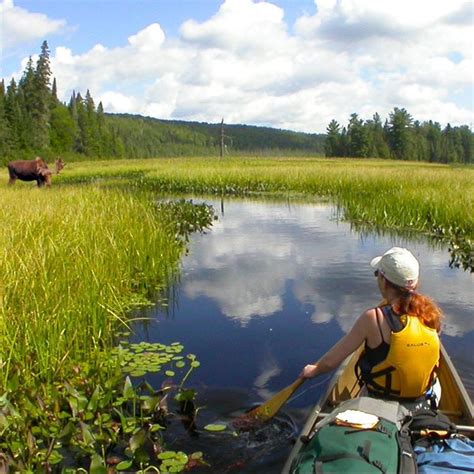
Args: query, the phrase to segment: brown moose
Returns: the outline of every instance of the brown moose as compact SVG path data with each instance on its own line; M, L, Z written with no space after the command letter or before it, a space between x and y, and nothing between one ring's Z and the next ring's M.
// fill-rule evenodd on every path
M36 181L38 186L39 187L51 185L53 171L49 169L45 160L41 157L37 157L33 160L22 160L10 162L7 166L9 174L9 184L13 185L17 179L24 181ZM64 168L65 164L61 157L55 161L56 175Z

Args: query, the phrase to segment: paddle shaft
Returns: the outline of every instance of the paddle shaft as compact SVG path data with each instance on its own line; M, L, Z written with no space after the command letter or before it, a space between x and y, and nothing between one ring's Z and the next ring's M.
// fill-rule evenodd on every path
M474 426L464 425L456 425L456 429L459 431L464 432L470 432L474 433Z
M284 404L303 383L306 379L301 377L297 379L293 383L282 390L261 405L255 408L246 414L248 416L253 416L262 419L269 419L275 415L278 411Z
M293 391L293 393L308 379L301 377L300 377L290 386L294 388Z
M412 431L412 433L424 435L425 436L431 434L431 433L440 435L441 436L446 436L444 435L454 432L451 430L445 430L425 429L420 429L422 430L418 430ZM465 432L474 433L474 426L464 425L455 425L454 433L455 432Z

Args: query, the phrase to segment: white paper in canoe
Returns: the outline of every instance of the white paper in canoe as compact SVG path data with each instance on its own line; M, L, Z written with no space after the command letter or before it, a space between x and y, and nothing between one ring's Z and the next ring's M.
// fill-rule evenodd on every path
M336 423L339 424L353 427L363 429L372 429L378 422L380 418L375 415L367 413L357 410L345 410L345 411L338 413L336 417Z

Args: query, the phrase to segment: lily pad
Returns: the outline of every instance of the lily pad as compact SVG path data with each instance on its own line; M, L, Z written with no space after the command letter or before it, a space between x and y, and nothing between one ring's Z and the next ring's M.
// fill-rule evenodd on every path
M223 431L227 429L227 426L222 424L209 424L203 427L205 428L203 429L214 432L218 432Z
M146 374L146 371L142 370L135 370L131 372L130 375L134 377L138 377L142 376Z

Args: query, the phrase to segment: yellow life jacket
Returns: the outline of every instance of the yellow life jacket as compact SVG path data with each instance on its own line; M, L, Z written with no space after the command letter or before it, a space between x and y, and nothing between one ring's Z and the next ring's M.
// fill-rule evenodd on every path
M370 372L363 375L363 379L369 391L381 396L399 398L414 399L423 396L432 382L434 371L438 364L440 353L440 343L437 331L424 325L418 317L404 315L399 318L406 321L405 327L398 332L391 332L390 346L386 359L371 368Z

